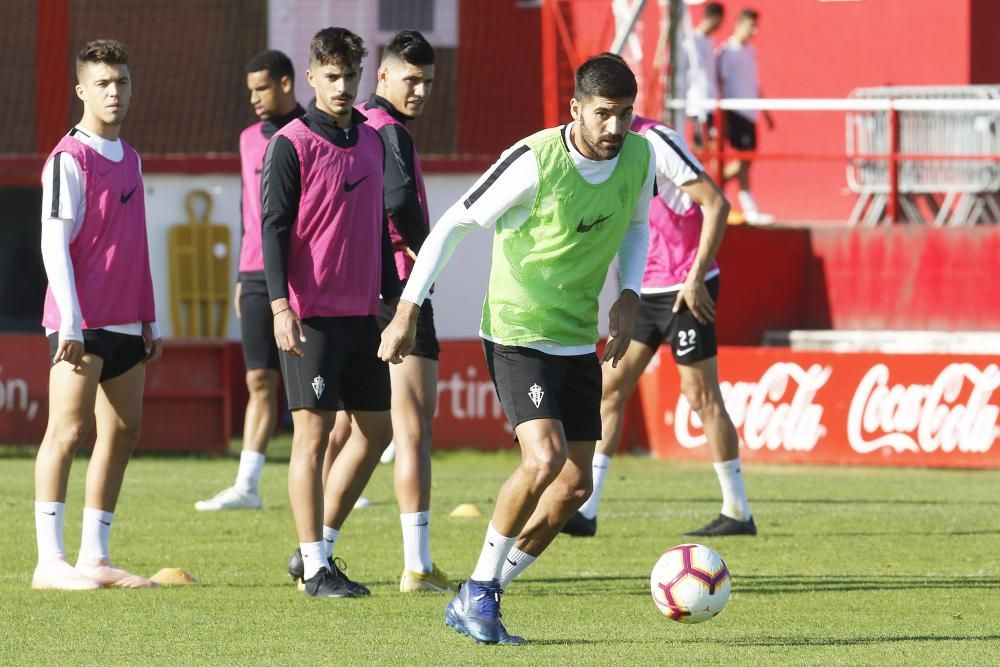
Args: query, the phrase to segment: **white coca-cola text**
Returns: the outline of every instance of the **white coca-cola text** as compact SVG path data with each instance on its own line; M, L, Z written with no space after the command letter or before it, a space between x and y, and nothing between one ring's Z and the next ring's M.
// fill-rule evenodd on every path
M823 406L813 402L817 391L824 386L831 374L831 367L814 364L805 369L795 363L784 362L774 364L765 371L758 382L721 382L720 386L726 408L746 447L753 450L766 450L811 451L826 432L826 427L822 425ZM692 410L686 398L681 393L677 403L674 422L675 434L680 446L694 449L707 443L700 419Z
M945 367L931 384L890 384L888 366L876 363L862 378L852 400L848 417L848 438L851 448L860 453L869 453L888 446L897 452L986 452L1000 435L998 424L1000 406L989 403L993 393L1000 385L1000 368L994 363L981 370L971 363L954 363ZM965 401L958 400L969 388Z

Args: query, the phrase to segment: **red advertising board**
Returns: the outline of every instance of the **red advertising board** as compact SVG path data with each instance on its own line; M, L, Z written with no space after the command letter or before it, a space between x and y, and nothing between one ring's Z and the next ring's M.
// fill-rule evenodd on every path
M741 458L764 462L987 468L1000 467L1000 357L978 356L802 352L779 348L728 348L719 349L720 376L725 403L740 436ZM640 382L640 400L651 451L662 458L706 460L709 456L699 421L680 393L676 370L668 351L661 349Z
M230 435L229 346L227 342L170 340L165 347L163 360L147 368L142 432L138 449L142 451L207 451L224 452L228 448ZM39 444L45 432L48 400L48 344L44 336L39 335L0 335L0 444Z

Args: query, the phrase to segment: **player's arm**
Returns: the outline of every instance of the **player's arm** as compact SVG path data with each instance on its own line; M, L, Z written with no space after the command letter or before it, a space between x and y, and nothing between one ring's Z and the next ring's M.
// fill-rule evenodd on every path
M384 184L384 201L386 212L392 219L406 246L415 253L419 251L427 235L423 209L419 199L419 187L415 177L414 146L410 134L396 124L388 124L377 131L382 138L385 151Z
M413 346L420 304L425 300L432 285L447 263L464 236L475 227L491 228L502 214L517 206L531 207L537 192L539 179L537 165L528 147L518 146L504 152L501 157L472 187L461 199L450 207L434 226L424 242L400 299L394 318L383 332L378 356L384 361L399 363Z
M276 343L280 349L300 357L304 354L297 342L304 339L301 323L288 300L288 256L291 231L297 217L301 190L300 172L298 157L290 141L281 135L271 140L266 151L261 181L262 249L266 282L271 305Z
M704 218L696 258L684 282L674 306L674 313L686 306L697 320L704 324L714 320L715 305L705 285L705 277L716 256L726 228L729 211L729 203L721 190L687 148L682 137L676 131L661 126L653 129L648 136L657 158L657 176L676 185L703 209Z
M82 316L76 287L74 270L70 253L70 245L82 222L85 208L85 188L84 177L75 159L67 153L58 153L44 167L42 177L43 191L42 206L41 253L50 288L60 315L59 343L53 362L66 361L76 367L80 365L84 351L82 327Z
M155 363L161 359L163 347L162 334L157 321L154 319L147 322L142 322L141 335L143 339L146 356L143 363ZM155 313L155 297L150 265L148 259L148 241L147 244L147 258L144 282L145 298L154 305L154 315ZM138 166L140 181L142 180L142 168L141 157L137 155ZM140 185L141 189L145 185Z
M602 362L611 361L614 368L624 355L631 341L634 328L634 321L639 305L639 295L648 252L649 234L649 209L656 187L656 174L655 157L650 147L649 168L629 224L621 243L618 254L621 294L609 311L609 336L602 358Z
M381 273L380 294L385 302L391 305L397 303L402 290L402 282L399 277L395 263L395 258L389 231L387 217L383 215L381 246Z

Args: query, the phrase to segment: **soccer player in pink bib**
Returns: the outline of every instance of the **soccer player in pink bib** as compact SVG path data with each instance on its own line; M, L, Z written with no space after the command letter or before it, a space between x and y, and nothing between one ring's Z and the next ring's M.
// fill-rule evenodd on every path
M155 306L148 254L143 185L139 155L118 135L130 105L132 83L125 44L103 38L89 43L78 53L76 94L83 102L83 118L55 147L43 167L42 255L49 282L42 319L49 339L51 358L48 423L35 465L35 512L38 559L31 586L37 589L83 590L109 586L128 588L156 587L154 582L111 565L110 534L125 469L139 438L146 364L160 359L161 337L155 319ZM88 440L92 427L96 427L96 441L87 472L81 546L75 568L67 562L63 534L67 484L74 453Z
M380 294L392 303L401 291L384 222L383 201L383 146L376 131L365 123L365 116L354 108L365 50L361 38L344 28L327 28L317 33L310 44L310 65L306 75L317 96L304 116L287 124L273 136L265 154L261 187L263 258L275 334L294 429L288 483L302 561L304 592L311 597L354 597L368 594L367 588L347 578L333 553L343 525L391 438L389 369L377 356L380 336L376 317ZM324 490L321 470L324 452L337 410L346 410L351 419L352 434L333 464Z
M261 216L260 183L265 151L271 137L292 120L306 113L296 102L294 92L294 70L290 59L281 51L265 50L252 58L246 67L246 84L250 94L249 99L259 120L242 131L239 141L242 179L241 212L243 229L234 304L239 319L249 398L244 417L243 446L235 482L212 498L196 502L195 507L201 511L241 509L259 509L262 505L259 489L259 481L264 465L267 446L277 421L277 395L280 369L266 284L261 246Z
M747 498L739 456L737 434L723 402L718 379L715 313L719 290L719 267L715 258L725 230L729 205L720 189L707 174L676 131L647 118L636 116L630 128L646 137L656 154L657 195L650 204L650 243L642 285L642 300L636 319L635 332L622 362L615 367L604 367L601 408L603 439L597 443L593 464L594 489L589 499L563 528L563 532L577 536L594 536L598 507L612 457L621 435L624 408L642 373L661 344L669 344L679 371L682 392L703 424L724 500L720 514L704 527L685 534L693 536L755 535L756 529Z

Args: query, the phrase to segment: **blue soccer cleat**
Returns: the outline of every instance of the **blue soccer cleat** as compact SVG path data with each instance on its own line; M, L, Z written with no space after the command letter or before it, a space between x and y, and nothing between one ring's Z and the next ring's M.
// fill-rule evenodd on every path
M445 623L461 634L468 635L480 643L495 644L500 643L502 625L500 621L500 596L502 592L498 580L494 579L487 582L477 581L469 579L460 586L458 592L445 608ZM503 635L510 636L504 630Z

